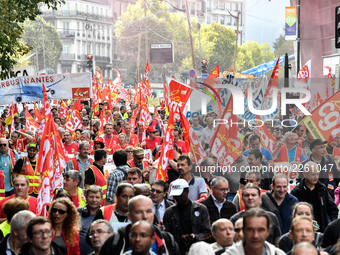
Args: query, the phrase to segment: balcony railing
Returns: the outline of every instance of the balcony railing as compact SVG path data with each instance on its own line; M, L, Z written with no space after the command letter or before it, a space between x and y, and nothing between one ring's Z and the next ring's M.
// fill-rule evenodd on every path
M66 17L72 17L85 18L91 20L98 20L111 23L113 22L113 17L111 16L101 15L84 12L77 11L73 10L67 11L58 10L56 11L47 11L42 14L42 16L47 17L61 17L59 16Z
M74 38L75 36L75 31L71 31L65 30L67 31L63 31L59 32L61 38Z
M60 57L60 60L75 60L75 54L66 53L62 53Z

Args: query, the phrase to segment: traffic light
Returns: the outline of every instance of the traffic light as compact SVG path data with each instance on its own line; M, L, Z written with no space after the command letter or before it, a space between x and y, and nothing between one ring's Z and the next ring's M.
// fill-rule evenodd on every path
M93 55L87 55L87 68L90 70L94 69L93 68Z
M202 60L202 74L207 74L208 72L208 67L207 60Z
M335 48L340 48L340 6L337 6L335 10Z

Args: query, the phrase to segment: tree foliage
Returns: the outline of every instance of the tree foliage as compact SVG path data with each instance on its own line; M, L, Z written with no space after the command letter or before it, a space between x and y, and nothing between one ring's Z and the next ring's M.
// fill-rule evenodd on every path
M237 72L241 72L272 60L276 57L275 56L274 52L271 52L270 45L267 43L259 44L258 42L254 41L248 41L238 47L237 60L236 67L237 65Z
M45 52L45 67L51 68L56 70L57 68L58 61L62 52L62 42L59 34L53 25L45 21L42 17L38 16L35 21L26 20L24 24L24 32L22 37L26 45L32 48L31 53L38 53L39 70L44 69L44 59L43 52ZM30 58L36 60L36 56L35 58Z
M290 55L294 54L294 46L293 41L289 41L285 40L285 37L282 33L276 40L273 44L273 47L275 51L275 56L278 57L284 55L286 52L289 56Z
M23 32L23 23L26 19L33 20L42 13L39 9L39 4L45 3L49 8L57 9L57 5L65 2L62 0L29 0L31 1L23 0L0 0L0 13L1 17L0 22L0 65L1 69L0 76L1 78L6 76L6 73L10 71L15 64L19 56L29 53L30 47L24 44L20 38Z

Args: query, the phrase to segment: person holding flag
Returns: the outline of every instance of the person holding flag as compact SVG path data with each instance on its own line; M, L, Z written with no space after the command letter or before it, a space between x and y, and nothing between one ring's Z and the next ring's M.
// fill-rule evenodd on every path
M13 150L15 150L19 152L19 153L24 152L26 145L33 141L33 140L35 138L30 135L20 131L18 130L16 130L11 133L11 141L13 145ZM19 140L19 135L24 136L24 138L20 139Z

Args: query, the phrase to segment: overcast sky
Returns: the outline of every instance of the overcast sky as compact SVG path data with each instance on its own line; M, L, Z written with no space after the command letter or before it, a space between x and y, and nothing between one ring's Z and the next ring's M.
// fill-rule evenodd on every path
M273 43L279 35L284 33L283 29L284 27L285 11L285 7L290 5L290 0L246 0L245 33L245 41L252 40L258 41L260 43L268 42L272 48Z

